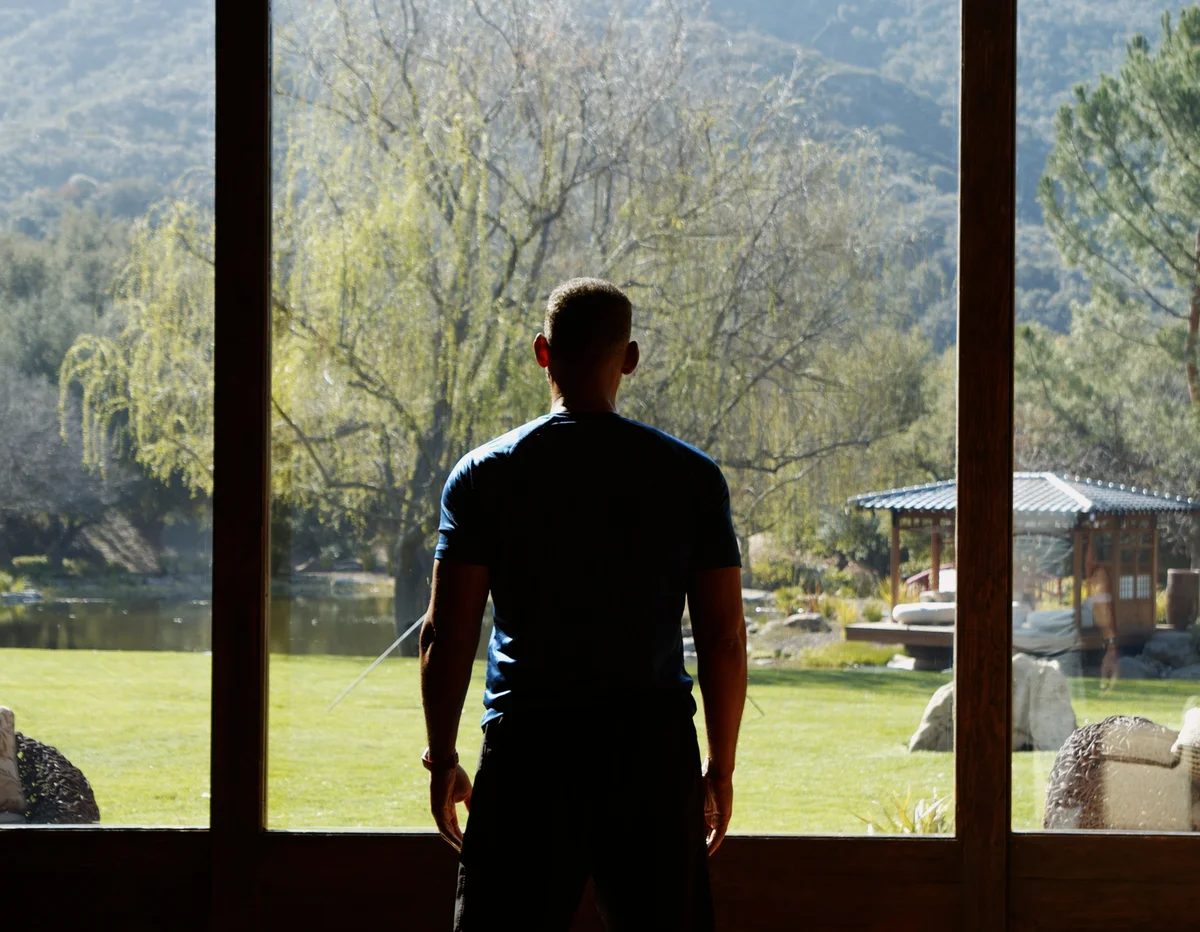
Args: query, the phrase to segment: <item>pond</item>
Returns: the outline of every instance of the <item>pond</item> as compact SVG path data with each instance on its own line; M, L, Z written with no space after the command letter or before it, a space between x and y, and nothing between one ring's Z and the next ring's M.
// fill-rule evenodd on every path
M211 649L211 604L204 599L59 599L30 604L0 605L0 648L37 648L91 650L206 651ZM294 595L270 599L270 651L278 653L378 656L396 639L391 596Z

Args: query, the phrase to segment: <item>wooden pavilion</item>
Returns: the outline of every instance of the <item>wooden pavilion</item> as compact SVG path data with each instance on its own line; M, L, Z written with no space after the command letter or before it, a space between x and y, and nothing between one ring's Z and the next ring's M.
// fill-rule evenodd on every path
M1132 487L1046 472L1018 472L1013 475L1013 535L1070 536L1072 599L1076 632L1088 648L1099 642L1099 633L1082 631L1082 583L1086 575L1103 572L1109 581L1117 636L1123 642L1140 642L1154 632L1158 566L1158 528L1161 515L1200 513L1200 502ZM862 510L887 511L891 514L891 550L890 557L892 608L900 602L900 532L929 533L931 541L930 589L938 590L943 541L946 534L953 535L956 509L956 483L952 480L853 496L849 504ZM848 626L847 639L902 643L908 646L948 648L953 644L953 626L911 625L884 622Z

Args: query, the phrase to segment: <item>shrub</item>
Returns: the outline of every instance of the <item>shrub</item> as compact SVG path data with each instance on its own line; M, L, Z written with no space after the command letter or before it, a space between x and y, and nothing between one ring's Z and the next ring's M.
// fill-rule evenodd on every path
M872 601L863 606L862 612L863 618L870 623L876 623L882 620L883 614L883 608L877 603Z
M826 598L822 611L827 620L835 620L844 627L857 621L859 614L857 606L851 601L836 597Z
M879 581L874 596L886 604L890 604L892 596L890 578L884 578Z
M751 576L756 586L768 589L777 589L781 587L790 587L796 584L799 578L796 567L791 561L781 560L772 560L752 564L751 569Z
M17 556L12 559L12 564L15 569L42 567L48 566L49 560L47 555L43 554L39 555L27 555Z
M823 588L827 591L833 591L845 597L858 598L865 598L874 595L878 585L876 576L861 569L854 571L844 569L826 571L822 577Z
M784 615L790 615L800 611L817 611L820 600L819 596L807 592L800 586L793 586L778 587L773 593L777 610Z
M867 834L952 834L954 830L954 817L953 800L950 795L940 796L935 795L932 799L921 798L913 800L911 787L902 799L897 793L887 804L876 803L879 808L879 814L865 816L855 814L857 818L867 825Z

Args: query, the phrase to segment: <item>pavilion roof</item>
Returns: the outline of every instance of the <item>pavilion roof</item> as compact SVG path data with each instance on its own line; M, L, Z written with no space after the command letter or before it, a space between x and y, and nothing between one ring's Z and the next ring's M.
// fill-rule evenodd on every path
M1078 514L1185 513L1200 512L1200 501L1135 487L1049 472L1018 472L1013 474L1013 506L1016 513L1048 515ZM861 494L849 499L850 504L865 510L952 512L956 507L956 481L946 481Z

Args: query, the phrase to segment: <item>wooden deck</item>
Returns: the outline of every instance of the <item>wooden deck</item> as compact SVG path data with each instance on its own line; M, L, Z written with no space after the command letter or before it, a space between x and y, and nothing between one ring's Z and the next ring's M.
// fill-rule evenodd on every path
M908 625L887 621L874 623L861 623L848 625L845 629L846 640L901 645L908 647L927 647L952 649L954 637L954 625ZM1160 625L1155 628L1148 628L1120 635L1118 639L1119 646L1130 646L1142 644L1156 631L1172 631L1172 626ZM1079 647L1084 651L1103 650L1103 638L1100 632L1094 629L1081 634Z
M845 636L847 641L861 641L919 647L936 647L949 649L953 647L954 624L938 625L908 625L882 621L875 623L864 623L852 624L845 627Z

